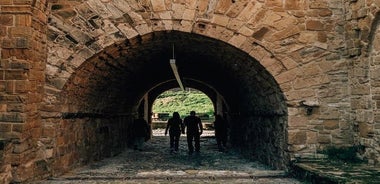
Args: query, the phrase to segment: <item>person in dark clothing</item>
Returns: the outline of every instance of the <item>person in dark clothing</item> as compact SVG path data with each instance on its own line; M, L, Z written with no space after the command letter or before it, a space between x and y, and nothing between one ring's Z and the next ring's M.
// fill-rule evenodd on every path
M147 139L149 135L150 130L149 125L145 119L143 119L140 115L140 117L134 120L132 127L133 136L134 140L134 149L137 150L142 151L142 148L144 143Z
M181 132L184 133L184 126L181 118L178 112L174 112L172 118L171 118L168 120L165 132L165 137L167 134L169 129L170 145L170 152L173 153L177 153L178 151L179 145L179 141Z
M228 134L228 129L229 127L227 122L221 115L217 114L216 116L215 114L215 121L213 122L215 131L215 135L219 151L225 151L227 142Z
M192 155L194 150L193 144L193 140L194 140L195 148L195 152L198 153L200 152L200 136L203 132L203 128L201 120L198 116L197 118L195 111L191 111L190 114L190 116L185 117L184 122L185 128L186 126L186 131L188 147L189 155Z

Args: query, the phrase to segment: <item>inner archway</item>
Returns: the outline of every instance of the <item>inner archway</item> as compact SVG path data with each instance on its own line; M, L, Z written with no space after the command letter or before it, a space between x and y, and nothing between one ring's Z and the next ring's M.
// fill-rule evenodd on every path
M190 111L195 111L196 113L201 119L206 129L212 128L211 124L214 118L215 108L213 103L209 97L202 92L198 90L190 88L187 88L183 90L179 88L173 88L162 93L155 99L152 105L152 129L165 128L167 123L167 120L172 117L174 112L179 113L181 120L188 116Z

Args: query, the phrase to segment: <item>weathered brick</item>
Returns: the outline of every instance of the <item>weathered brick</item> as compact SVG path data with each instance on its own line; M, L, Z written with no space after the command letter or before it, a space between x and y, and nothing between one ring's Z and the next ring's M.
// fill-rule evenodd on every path
M318 139L318 143L323 144L327 144L331 143L332 140L331 135L321 134L323 135L319 134Z
M25 70L6 70L5 73L5 80L24 80L28 79L28 72Z
M32 5L33 1L34 0L13 0L14 4L17 5Z
M0 14L0 25L3 26L14 26L13 15L4 14Z
M289 144L296 144L294 145L306 144L307 136L306 132L302 131L294 131L296 132L290 131L292 132L289 132L288 136L288 140Z
M306 23L306 29L308 30L317 31L321 31L325 30L324 23L323 23L319 20L307 20Z
M12 125L8 123L0 123L0 132L10 132L12 128Z
M29 27L32 25L32 16L30 15L16 15L16 19L15 26L19 27L18 26L24 27L22 26ZM20 27L19 29L21 29Z
M13 0L1 0L0 3L0 5L12 5L13 4Z
M0 115L0 122L25 122L26 120L26 115L21 113L3 113L1 114Z
M302 0L286 0L285 3L285 9L288 10L301 10L304 6L305 2Z
M329 130L334 130L339 128L339 120L325 120L323 123L324 129Z
M266 0L265 3L266 6L271 7L283 7L283 0Z
M32 7L28 5L21 5L19 6L3 6L1 7L2 13L21 13L19 14L26 13L31 13L32 11Z

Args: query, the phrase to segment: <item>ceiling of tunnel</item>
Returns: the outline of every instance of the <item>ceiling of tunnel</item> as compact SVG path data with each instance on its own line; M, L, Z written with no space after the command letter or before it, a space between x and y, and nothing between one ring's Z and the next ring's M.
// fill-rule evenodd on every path
M78 104L85 101L87 105L86 110L95 109L103 111L107 111L106 109L116 110L135 105L141 98L145 94L159 84L175 80L174 75L170 67L169 59L173 58L173 45L174 47L174 54L179 72L183 79L184 86L199 88L200 84L193 81L200 81L208 85L205 89L211 87L221 94L228 102L231 106L238 106L238 102L244 101L244 98L258 98L268 96L268 93L279 93L279 90L275 82L268 72L256 61L245 53L225 43L198 35L178 32L155 32L152 34L146 35L124 43L107 48L83 64L78 69L66 85L66 90L69 96L72 96ZM168 89L162 88L161 92ZM81 92L74 89L81 89Z

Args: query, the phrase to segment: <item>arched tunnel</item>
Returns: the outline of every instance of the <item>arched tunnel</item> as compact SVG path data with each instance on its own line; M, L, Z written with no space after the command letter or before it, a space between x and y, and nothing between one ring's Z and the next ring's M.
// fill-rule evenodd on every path
M107 123L107 126L94 128L98 135L97 142L103 142L103 149L107 150L110 144L120 144L113 141L106 141L106 139L116 139L122 142L129 138L116 138L128 134L128 124L143 104L150 110L157 96L167 90L178 86L169 62L173 57L173 48L179 74L185 87L198 89L208 95L215 105L220 97L231 124L230 141L235 148L242 150L248 157L256 159L268 165L279 169L287 167L289 161L287 149L287 109L284 95L273 77L260 63L245 52L223 42L196 34L173 31L155 32L117 44L108 47L83 63L71 76L62 91L62 99L66 99L63 106L64 121L86 117L93 118L98 125ZM115 128L119 133L110 130ZM149 110L145 114L148 118ZM92 130L81 130L87 132ZM119 123L115 123L116 119Z

